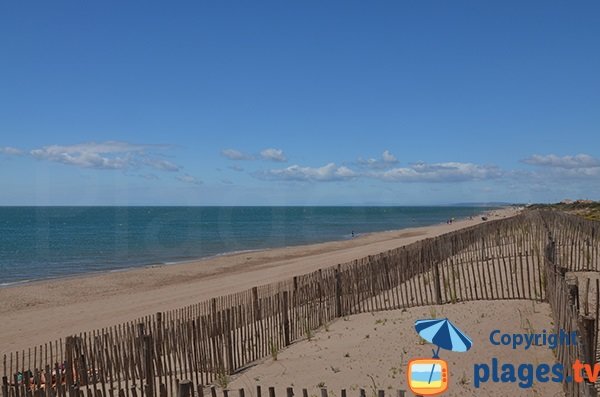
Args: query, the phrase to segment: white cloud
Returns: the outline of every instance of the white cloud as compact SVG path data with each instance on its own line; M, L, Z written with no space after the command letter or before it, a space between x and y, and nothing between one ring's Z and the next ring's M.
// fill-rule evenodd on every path
M235 149L225 149L221 151L221 155L231 160L237 160L235 161L244 160L254 160L254 156L250 155L251 154L244 153Z
M385 150L382 155L383 161L386 163L391 163L389 164L397 163L398 161L396 157L387 150Z
M267 148L261 151L259 155L255 155L243 152L236 149L231 149L227 149L221 150L221 155L231 160L237 161L248 160L256 160L258 157L266 160L278 162L283 162L287 161L287 159L283 151L284 150L273 148Z
M357 161L359 165L366 166L372 168L381 168L380 165L381 165L379 161L378 160L374 158L364 159L361 156Z
M157 158L146 158L143 163L149 166L158 170L173 172L177 172L181 170L181 167L169 161L163 159Z
M336 181L352 179L359 175L347 167L343 166L338 166L334 163L330 163L322 167L317 168L309 167L303 167L298 165L294 165L281 169L271 169L258 175L270 179L305 181Z
M359 165L374 169L383 169L391 167L394 164L398 163L398 159L388 150L383 151L381 159L370 158L368 159L359 158L358 163Z
M202 182L200 180L193 176L188 174L183 174L185 175L178 175L176 178L180 181L187 183L198 185L200 185Z
M483 166L471 163L452 162L436 163L429 164L421 162L413 164L408 167L399 167L384 171L369 173L368 176L387 181L396 182L459 182L473 180L481 180L497 178L502 175L501 170L493 166Z
M146 145L134 144L118 141L109 141L99 143L93 142L70 145L51 145L32 150L28 153L35 158L45 160L86 168L109 169L126 169L138 166L142 162L154 168L165 170L171 170L178 167L168 161L160 160L147 156L145 152L149 149L163 149L167 147L166 145Z
M67 165L84 168L110 170L121 170L125 172L132 170L145 170L152 169L167 172L181 172L182 167L163 158L160 153L155 153L170 147L165 145L134 144L118 141L108 141L99 143L93 142L69 145L49 145L29 151L29 155L37 159L55 162ZM133 174L148 179L157 179L147 175L154 175L147 172ZM150 155L148 151L154 152Z
M181 167L171 162L155 156L151 156L145 153L149 149L163 149L168 146L162 145L144 145L132 144L124 142L108 141L109 142L97 143L93 142L80 144L68 145L51 145L32 150L28 153L36 159L52 161L85 168L108 169L116 169L123 170L133 168L138 168L145 165L158 170L175 172L180 171Z
M283 150L279 149L272 148L268 148L261 151L260 154L263 159L272 161L281 162L286 162L287 160L286 156L284 154Z
M130 168L133 164L133 158L132 154L140 150L137 146L133 146L127 151L122 143L115 143L115 145L105 144L88 143L68 146L52 145L37 149L31 150L29 154L38 159L42 159L85 168L112 169L125 169Z
M23 154L22 150L13 147L7 146L5 147L0 147L0 154L11 155L16 156L21 155Z
M524 163L532 165L568 169L579 169L596 168L600 167L600 159L598 159L586 154L579 154L572 156L567 155L562 157L553 154L545 155L539 155L535 154L523 160Z
M430 183L457 182L494 179L503 176L504 172L494 166L487 166L470 163L453 162L429 163L419 162L406 167L397 167L389 169L380 169L362 172L357 172L345 166L338 166L334 163L330 163L322 167L311 167L295 165L280 169L272 169L254 174L259 178L296 181L340 181L353 179L361 177L393 182L419 182Z

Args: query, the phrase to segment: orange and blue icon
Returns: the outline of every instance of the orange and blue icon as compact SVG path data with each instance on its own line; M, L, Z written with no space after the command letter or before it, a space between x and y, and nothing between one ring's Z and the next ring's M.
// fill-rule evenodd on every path
M448 367L446 361L439 359L414 359L409 362L407 375L408 377L408 384L413 393L424 396L431 396L443 393L448 389Z
M472 340L456 327L447 319L426 319L416 321L415 328L420 337L428 342L437 346L437 350L433 349L433 357L429 359L420 358L414 359L409 362L407 374L409 387L416 395L431 396L443 393L447 390L449 381L449 374L447 362L439 358L439 352L441 348L456 352L465 352L471 348L472 344Z

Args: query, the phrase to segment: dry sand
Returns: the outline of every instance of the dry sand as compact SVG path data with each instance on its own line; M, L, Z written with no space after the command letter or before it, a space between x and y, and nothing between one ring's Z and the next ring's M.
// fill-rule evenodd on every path
M482 222L479 217L473 220L460 220L453 223L388 232L374 233L349 240L228 255L185 263L41 282L4 288L0 288L0 355L52 341L69 335L130 321L139 317L188 305L213 297L288 278L369 255L375 254L423 239L477 224ZM494 219L513 215L518 212L514 209L494 210L489 219Z
M340 396L340 389L346 389L349 396L359 396L358 388L366 389L367 396L374 396L373 390L384 389L387 395L396 395L396 390L403 389L407 391L407 397L413 395L407 386L406 372L408 361L413 358L431 358L432 345L420 343L414 328L414 322L418 319L435 317L442 318L447 317L473 340L473 347L466 353L440 351L440 357L448 362L449 370L449 389L443 396L540 396L547 397L563 395L561 383L535 383L531 389L521 389L517 384L503 383L482 383L478 390L473 385L474 364L486 363L490 366L493 356L501 363L554 364L555 359L551 350L544 346L534 346L526 351L491 345L489 341L490 332L495 329L510 333L525 333L531 331L531 327L537 332L552 329L549 305L525 301L508 301L488 301L472 302L361 314L338 320L316 333L311 339L298 342L278 353L276 362L271 357L231 378L230 389L235 390L242 387L252 391L256 385L277 387L277 395L284 395L286 387L307 388L310 396L320 396L319 388L324 386L328 388L330 396ZM296 388L296 395L300 395L300 390Z

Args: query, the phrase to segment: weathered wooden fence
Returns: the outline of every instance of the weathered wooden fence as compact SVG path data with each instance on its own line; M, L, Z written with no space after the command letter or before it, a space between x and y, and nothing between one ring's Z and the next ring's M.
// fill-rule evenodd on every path
M407 395L405 390L398 390L394 391L378 389L372 389L367 392L366 390L361 388L358 392L348 393L346 389L341 389L339 397L347 397L354 394L360 397L385 397L404 397ZM211 397L218 397L219 393L224 397L246 397L246 389L241 388L235 391L222 388L221 393L213 386L208 389ZM274 397L278 396L276 387L268 387L264 392L262 386L257 385L255 391L249 390L247 394L256 397L261 397L268 394L268 397ZM186 381L179 384L178 397L190 397L194 396L194 388L192 382ZM285 397L296 397L296 391L292 386L285 388ZM320 390L320 397L329 397L329 390L323 386ZM301 392L302 397L309 397L309 389L303 388ZM199 395L204 396L204 390L200 388L197 392ZM338 393L330 393L334 396L338 396ZM281 389L279 396L283 395Z
M592 314L589 305L591 296L590 289L590 278L582 273L590 271L597 273L598 259L598 243L596 230L600 224L558 213L544 215L543 221L548 232L548 237L545 252L545 277L547 284L547 297L554 319L554 332L558 333L562 329L565 333L577 332L578 340L576 345L560 345L556 350L556 361L561 363L565 371L565 375L573 379L574 375L572 365L576 360L593 365L598 361L598 352L600 296L600 279L595 278L595 310ZM598 396L598 383L594 384L586 379L584 383L566 382L563 384L566 396ZM580 291L580 280L585 287ZM584 305L580 304L583 299ZM577 240L582 239L583 243Z
M579 326L579 311L568 298L565 273L599 269L597 224L567 215L551 212L526 212L516 217L493 221L421 241L382 253L296 277L289 280L257 287L238 293L226 295L176 310L151 315L124 324L80 334L3 357L2 397L51 396L132 396L136 397L173 396L178 393L180 379L188 379L198 386L216 383L258 359L268 356L336 318L364 312L476 300L524 299L550 302L558 326L573 329ZM597 312L585 329L595 334L582 341L582 349L562 352L559 359L564 361L590 353L586 340L597 339ZM567 385L568 395L579 395L580 390Z

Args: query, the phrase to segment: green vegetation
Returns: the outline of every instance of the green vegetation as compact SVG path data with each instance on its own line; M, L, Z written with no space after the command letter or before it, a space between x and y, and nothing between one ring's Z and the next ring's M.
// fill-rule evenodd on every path
M470 382L464 371L462 375L459 379L459 381L458 383L463 386L465 386L469 384Z
M215 381L216 385L222 389L224 390L227 389L228 385L229 385L230 379L223 365L220 365L218 369L217 375Z
M371 379L372 383L371 388L371 396L373 397L377 397L378 395L378 391L380 388L376 382L373 376L369 374L366 375Z
M305 334L306 336L308 341L311 341L313 337L313 333L308 321L305 320L304 325Z
M536 204L528 206L527 208L533 210L537 209L561 211L574 214L590 220L600 221L600 202L587 200L578 200L572 202L568 201L552 204Z
M269 341L269 345L271 356L275 362L278 358L278 354L279 350L277 346L274 342L272 338L270 338Z
M437 314L436 307L434 306L430 306L430 318L434 319L437 318Z

